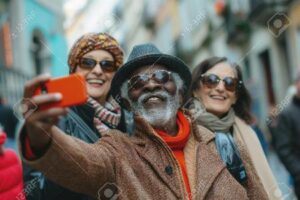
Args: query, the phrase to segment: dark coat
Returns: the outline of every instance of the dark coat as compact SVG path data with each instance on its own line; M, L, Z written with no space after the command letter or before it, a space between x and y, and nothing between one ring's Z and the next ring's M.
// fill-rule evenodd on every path
M24 165L24 178L26 187L28 188L26 194L28 200L87 200L91 198L81 194L73 192L69 190L54 183L45 177L42 173ZM94 113L94 109L87 105L72 107L68 115L63 118L59 121L58 127L62 130L69 135L73 136L82 140L88 143L94 143L101 137L95 127L93 121ZM126 127L124 117L122 117L121 121L117 129L126 132Z
M294 97L291 102L279 115L271 130L272 136L272 140L274 147L278 154L281 160L287 169L292 175L296 182L300 183L300 124L300 99L295 97Z
M2 125L4 130L9 138L15 138L16 127L18 122L18 120L15 115L12 108L8 106L0 104L0 125Z

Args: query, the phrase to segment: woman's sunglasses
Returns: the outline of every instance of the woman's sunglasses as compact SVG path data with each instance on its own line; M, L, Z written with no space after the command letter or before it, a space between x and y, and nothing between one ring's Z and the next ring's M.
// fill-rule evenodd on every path
M97 64L98 62L99 64L101 68L104 72L113 72L117 70L117 68L114 61L104 60L97 62L97 61L91 58L82 58L80 61L80 67L86 69L92 70Z
M241 80L240 82L237 78L227 77L223 78L225 79L221 79L221 78L214 74L204 75L204 74L200 77L202 82L206 87L210 88L214 88L217 87L221 80L222 81L223 81L225 89L231 92L235 92L238 88L239 87L241 86L242 82Z
M158 70L153 73L149 74L142 74L134 76L129 80L128 79L129 89L135 88L133 89L139 89L143 87L148 83L150 79L156 82L156 83L163 84L167 83L170 80L171 76L171 72L164 70Z

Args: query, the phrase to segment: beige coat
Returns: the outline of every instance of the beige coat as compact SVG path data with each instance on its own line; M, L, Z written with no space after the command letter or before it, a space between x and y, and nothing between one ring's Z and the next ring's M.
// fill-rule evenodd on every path
M151 126L141 118L136 117L136 130L134 136L130 137L116 130L112 130L97 143L93 144L87 144L82 141L64 134L54 126L53 131L53 140L47 152L40 159L32 161L23 159L28 164L37 169L44 172L50 179L72 190L90 195L90 196L97 197L108 189L118 188L119 192L114 196L120 199L155 199L159 200L166 199L170 200L175 199L188 199L179 165L172 153L170 149L154 131ZM267 194L262 185L246 149L239 145L241 156L246 168L248 176L248 180L246 184L242 185L236 181L227 169L217 152L214 141L214 134L207 129L203 127L193 124L191 127L191 135L184 150L189 180L193 199L201 200L240 199L263 200L268 199Z
M276 199L283 199L278 195L280 190L270 168L259 141L255 133L252 128L243 121L237 117L235 118L234 129L234 137L241 141L245 148L248 152L251 160L264 187L268 194L269 199L275 200Z

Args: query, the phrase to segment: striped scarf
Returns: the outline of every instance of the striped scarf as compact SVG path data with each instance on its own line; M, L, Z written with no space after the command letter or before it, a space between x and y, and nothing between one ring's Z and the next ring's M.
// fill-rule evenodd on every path
M120 121L121 115L121 109L119 105L114 99L114 98L110 96L108 100L106 101L104 106L103 106L93 99L91 98L88 99L88 104L92 106L95 110L94 120L94 124L96 128L100 134L112 128L116 128Z

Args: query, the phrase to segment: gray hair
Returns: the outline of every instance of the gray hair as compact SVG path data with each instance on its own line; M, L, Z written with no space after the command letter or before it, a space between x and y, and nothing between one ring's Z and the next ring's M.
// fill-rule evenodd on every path
M179 74L175 72L171 72L171 75L174 81L177 88L176 93L183 92L185 89L184 81L182 79L179 75ZM128 96L129 89L128 80L126 79L123 83L120 89L120 94L122 98L129 100L129 94Z

